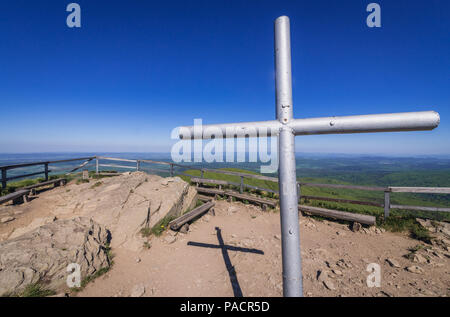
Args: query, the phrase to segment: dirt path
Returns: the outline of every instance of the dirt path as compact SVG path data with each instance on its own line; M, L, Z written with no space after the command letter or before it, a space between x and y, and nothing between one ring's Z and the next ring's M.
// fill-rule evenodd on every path
M192 225L189 234L176 234L176 242L168 243L173 240L171 232L165 232L161 237L152 239L150 249L142 252L132 252L121 249L114 250L116 263L108 273L87 286L78 296L129 296L134 292L138 297L145 288L144 296L282 296L280 227L278 213L264 212L254 206L218 201L216 205L216 216L205 216ZM403 256L419 242L403 235L388 233L374 233L352 232L344 225L328 221L320 222L307 217L300 217L301 231L305 296L450 296L450 273L449 258L439 253L439 257L433 255L432 250L428 252L430 263L415 263ZM366 270L368 263L378 263L381 268L381 287L368 288L365 280L369 274ZM410 273L405 268L416 265L424 269L422 273ZM393 259L401 266L397 269L386 262L387 258ZM321 277L317 278L319 270L328 276L326 286Z

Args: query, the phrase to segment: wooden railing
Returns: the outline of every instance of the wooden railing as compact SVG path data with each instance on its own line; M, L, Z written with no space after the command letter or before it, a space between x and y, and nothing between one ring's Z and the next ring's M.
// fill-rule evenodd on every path
M100 173L100 167L134 170L138 171L142 170L159 173L167 173L172 177L176 175L183 175L191 178L195 182L208 183L214 185L229 185L238 187L241 194L245 188L279 194L278 190L250 185L245 183L243 179L255 179L277 183L279 178L254 174L206 168L195 166L183 165L171 162L150 160L130 159L96 156L88 157L63 160L28 163L4 166L0 166L2 174L2 186L4 189L9 180L44 174L47 181L48 175L55 168L49 169L49 164L84 160L85 162L70 170L67 174L74 172L86 166L94 160L96 173ZM391 193L413 193L436 194L450 194L450 187L391 187L369 186L334 184L330 184L299 182L297 183L298 193L298 197L311 200L316 200L355 204L379 207L384 208L384 219L388 218L391 209L446 212L450 212L450 208L442 207L398 205L390 203ZM313 196L301 195L301 187L317 187L343 189L384 192L384 203L380 203L318 196ZM36 165L44 165L44 170L39 172L22 175L7 177L7 171L12 169L24 167L35 166ZM206 179L204 176L205 172L209 172L238 177L240 182L235 182L211 179ZM194 170L200 171L200 177L182 172L176 171L175 168ZM133 163L133 166L128 165L110 164L101 164L100 160L107 161ZM142 164L150 164L167 166L168 169L146 167L142 169Z
M1 174L1 178L2 188L6 188L8 181L33 176L44 174L45 181L48 181L49 173L59 168L55 167L49 167L49 164L63 163L67 162L80 161L85 161L85 162L71 170L67 173L71 173L87 165L91 161L96 157L83 157L81 158L67 159L63 160L45 161L28 163L24 163L11 165L0 166ZM8 177L6 171L16 169L33 166L38 166L43 164L44 170L37 172L30 173L26 174L22 174Z

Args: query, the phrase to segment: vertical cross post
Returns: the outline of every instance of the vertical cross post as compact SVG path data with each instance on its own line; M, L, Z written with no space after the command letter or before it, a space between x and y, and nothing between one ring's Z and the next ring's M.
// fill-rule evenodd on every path
M96 174L100 173L99 172L99 161L97 156L96 158Z
M174 165L172 164L170 164L170 176L173 177L174 175Z
M384 194L384 222L389 217L390 207L390 191L385 191Z
M293 118L292 84L291 71L290 26L288 17L283 16L276 19L275 24L275 56L276 78L276 110L277 120L282 124L279 134L279 152L279 169L278 174L279 180L281 232L282 242L283 278L283 290L284 296L293 297L297 297L302 296L302 273L300 251L300 245L297 190L295 154L295 137L293 129L286 124Z
M140 169L140 162L138 159L136 162L136 171L139 171Z

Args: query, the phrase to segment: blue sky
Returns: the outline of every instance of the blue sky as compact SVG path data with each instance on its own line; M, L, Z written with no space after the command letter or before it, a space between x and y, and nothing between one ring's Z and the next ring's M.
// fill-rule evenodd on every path
M66 7L71 1L45 1L2 0L0 10L0 107L1 119L0 152L36 152L69 151L100 152L104 151L161 152L170 151L170 131L177 126L193 124L193 118L202 118L204 124L275 119L273 41L273 20L280 15L288 15L291 19L294 113L295 118L431 110L439 111L442 124L433 132L420 132L296 137L296 151L303 152L415 155L420 154L450 154L450 25L448 1L380 1L382 28L367 28L365 21L367 16L366 7L371 1L266 1L262 0L222 1L131 1L80 0L82 28L72 30L66 26Z

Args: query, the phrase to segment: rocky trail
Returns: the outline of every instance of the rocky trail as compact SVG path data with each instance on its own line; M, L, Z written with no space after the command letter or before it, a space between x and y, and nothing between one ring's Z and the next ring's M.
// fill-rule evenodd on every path
M48 232L60 225L64 232L79 231L78 239L70 239L69 247L75 250L70 261L78 261L76 254L92 254L91 261L82 265L97 270L105 264L103 253L105 245L111 246L114 263L108 272L90 282L80 292L70 292L70 296L282 296L281 253L279 214L277 210L262 211L259 207L238 202L216 201L215 216L206 214L192 224L186 234L167 230L159 237L152 235L148 240L139 233L142 226L152 227L167 214L179 214L195 206L195 189L178 178L162 178L138 172L81 184L71 183L63 187L43 192L27 205L0 206L0 290L6 290L6 279L10 288L19 289L40 275L57 280L68 260L61 257L62 243L68 243L64 234L56 234L56 243ZM386 232L377 228L362 228L354 233L349 225L326 220L320 221L307 216L300 216L304 292L305 296L450 296L450 240L448 224L421 221L423 225L437 237L431 246L412 239L405 234ZM39 241L35 250L46 250L59 266L29 261L26 256L32 254L34 241ZM371 272L366 270L371 263L378 264L380 269L380 287L369 287L366 281ZM54 288L60 293L68 292L58 283L53 283ZM32 270L31 278L24 278L18 273ZM110 242L99 232L110 230ZM90 239L92 230L96 239ZM21 243L30 247L17 247ZM58 281L65 280L66 273ZM36 236L48 237L40 240Z

